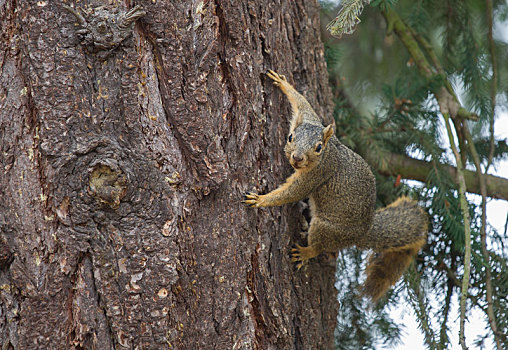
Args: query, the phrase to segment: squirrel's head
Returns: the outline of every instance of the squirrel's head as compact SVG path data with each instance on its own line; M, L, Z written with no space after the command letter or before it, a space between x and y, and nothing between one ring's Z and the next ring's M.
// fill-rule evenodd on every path
M328 141L334 133L334 128L332 123L326 127L319 125L310 124L306 123L302 123L290 131L285 148L286 155L289 160L292 167L297 170L310 170L320 162L321 158L325 151Z

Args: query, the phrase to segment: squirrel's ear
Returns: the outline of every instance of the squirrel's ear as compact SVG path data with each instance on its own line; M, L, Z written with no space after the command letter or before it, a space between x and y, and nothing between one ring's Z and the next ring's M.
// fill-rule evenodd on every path
M326 144L330 138L334 133L334 122L323 129L323 143Z

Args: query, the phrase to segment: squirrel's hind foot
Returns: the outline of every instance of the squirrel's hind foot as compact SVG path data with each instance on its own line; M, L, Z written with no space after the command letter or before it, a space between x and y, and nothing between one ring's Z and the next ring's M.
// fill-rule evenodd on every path
M305 247L304 247L297 244L294 246L296 247L291 249L291 262L296 263L296 266L299 271L307 262L308 260L315 257L321 253L311 246Z

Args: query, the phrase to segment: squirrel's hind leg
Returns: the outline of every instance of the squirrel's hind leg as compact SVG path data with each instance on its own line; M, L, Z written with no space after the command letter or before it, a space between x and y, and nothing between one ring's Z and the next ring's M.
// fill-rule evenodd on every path
M308 238L308 246L304 247L297 245L292 250L292 262L296 262L299 269L310 259L315 257L323 252L336 252L340 247L335 247L336 240L334 239L337 233L337 225L325 219L322 219L318 217L313 217L310 223Z

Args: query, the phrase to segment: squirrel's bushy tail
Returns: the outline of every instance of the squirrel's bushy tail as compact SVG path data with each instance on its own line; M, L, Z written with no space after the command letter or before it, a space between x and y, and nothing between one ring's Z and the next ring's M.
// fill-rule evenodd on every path
M369 259L366 270L367 278L363 286L363 294L370 296L373 301L377 301L391 286L397 282L422 246L426 243L428 220L427 214L415 201L407 197L402 197L385 208L376 211L369 235L374 252Z

